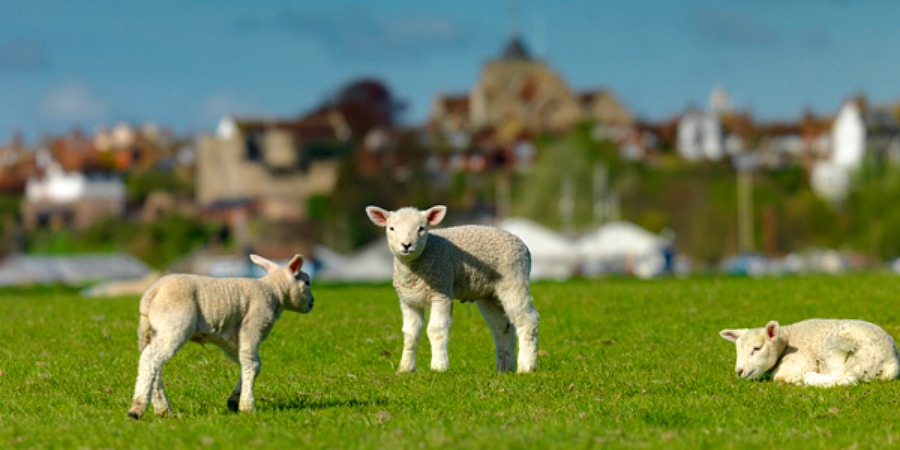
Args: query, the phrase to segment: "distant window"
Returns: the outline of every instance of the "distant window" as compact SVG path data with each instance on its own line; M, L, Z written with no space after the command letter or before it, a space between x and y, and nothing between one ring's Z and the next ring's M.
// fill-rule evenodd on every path
M262 132L259 130L251 130L246 133L245 145L246 149L246 158L251 161L260 161L263 159L262 138Z

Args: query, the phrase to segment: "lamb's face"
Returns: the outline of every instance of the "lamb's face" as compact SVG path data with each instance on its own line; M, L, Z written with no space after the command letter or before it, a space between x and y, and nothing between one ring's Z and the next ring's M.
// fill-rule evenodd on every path
M314 298L311 289L310 278L308 274L299 270L296 274L288 272L287 276L291 277L291 282L287 301L289 309L303 313L307 313L312 310L314 303Z
M421 211L405 208L390 214L385 227L387 239L390 251L399 259L410 260L417 258L423 251L427 241L429 225Z
M735 343L737 358L735 368L735 373L739 378L748 379L756 379L770 371L777 363L784 348L784 342L779 333L777 322L770 322L765 328L729 330L721 330L720 336Z
M374 206L370 206L365 209L372 222L385 228L388 245L391 252L398 260L409 261L416 259L424 251L426 244L430 227L439 223L445 217L446 207L442 206L435 206L424 211L409 207L390 212Z

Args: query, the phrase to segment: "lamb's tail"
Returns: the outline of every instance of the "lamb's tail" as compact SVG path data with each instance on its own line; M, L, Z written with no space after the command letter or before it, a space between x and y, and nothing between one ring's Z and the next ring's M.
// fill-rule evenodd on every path
M150 325L149 320L147 316L142 314L140 317L138 329L138 347L141 352L148 346L152 339L154 333Z
M159 289L158 285L154 284L151 288L146 291L142 297L140 303L140 316L138 328L138 347L140 351L143 351L150 343L154 335L149 319L149 307Z

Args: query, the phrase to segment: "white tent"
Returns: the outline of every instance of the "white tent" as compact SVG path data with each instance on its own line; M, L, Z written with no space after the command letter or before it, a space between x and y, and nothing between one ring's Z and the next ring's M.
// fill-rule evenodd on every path
M567 279L571 276L576 265L578 256L573 242L568 238L525 218L509 218L500 222L498 226L518 236L528 246L532 256L532 270L531 275L532 279L547 279L562 280Z
M315 279L338 281L353 281L376 282L391 280L393 273L393 257L383 239L377 239L351 255L343 255L323 246L317 246L314 250L315 257L321 265L316 275Z
M605 273L620 273L633 274L640 277L645 278L660 274L665 269L665 262L662 251L667 241L633 224L621 221L614 221L603 225L577 240L578 255L581 261L581 272L586 275L597 275Z
M61 283L74 285L102 280L139 278L146 276L151 269L138 259L126 254L47 255L33 255L15 254L0 262L0 286L34 284Z

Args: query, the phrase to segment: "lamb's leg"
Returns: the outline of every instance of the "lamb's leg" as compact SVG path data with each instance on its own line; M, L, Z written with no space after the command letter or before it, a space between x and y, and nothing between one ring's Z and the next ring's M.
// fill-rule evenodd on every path
M515 328L512 324L501 306L497 300L493 298L477 300L478 308L485 319L492 333L495 345L496 357L496 368L498 372L509 372L515 370L515 364L514 355L516 344L516 339Z
M144 350L141 355L133 400L127 416L137 420L143 415L151 401L152 394L155 407L158 400L166 400L161 381L161 374L163 366L178 350L186 340L181 334L177 332L174 337L170 334L158 333L154 339ZM168 402L165 401L166 410L157 412L163 414L168 413ZM153 386L159 380L159 386Z
M152 404L154 409L154 413L158 416L166 416L171 414L170 406L166 395L164 391L164 386L162 374L162 370L158 370L155 381L153 382L152 399Z
M807 372L803 374L803 380L806 385L821 387L829 387L839 385L851 385L861 380L865 375L865 369L860 367L858 358L860 349L859 340L845 328L840 328L831 333L823 345L827 349L822 356L822 366L819 372Z
M518 340L517 373L531 372L535 369L537 362L538 323L539 315L532 303L532 299L527 284L515 283L508 288L498 290L498 297L509 319L515 327Z
M247 337L242 335L239 353L239 357L241 366L241 378L239 382L239 386L235 390L240 392L240 397L238 408L239 412L251 412L255 409L254 388L255 379L259 373L261 368L261 362L259 356L258 351L262 338L258 336L251 336Z
M803 384L810 386L821 387L829 387L843 385L852 385L859 381L861 374L857 373L856 369L853 355L848 355L837 352L833 352L825 359L822 369L822 373L816 372L807 372L803 373Z
M416 370L416 356L418 344L424 324L424 309L406 304L401 298L400 306L403 319L402 334L403 332L403 347L401 359L398 368L398 372L411 372Z
M239 412L239 407L242 389L242 375L239 375L239 378L235 387L230 395L227 400L227 406L230 411L235 412Z
M449 366L448 344L451 324L452 322L452 298L442 298L431 302L431 313L427 331L432 351L431 369L439 372L447 370Z
M242 380L242 375L239 374L239 378L235 387L227 400L227 406L230 411L237 412L239 408L239 403L241 394ZM227 358L240 365L239 352L236 344L226 343L224 342L219 344L219 346Z

